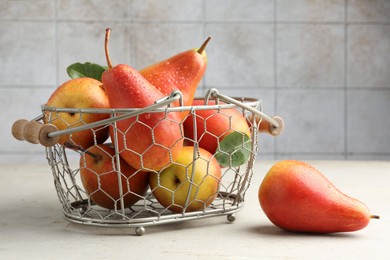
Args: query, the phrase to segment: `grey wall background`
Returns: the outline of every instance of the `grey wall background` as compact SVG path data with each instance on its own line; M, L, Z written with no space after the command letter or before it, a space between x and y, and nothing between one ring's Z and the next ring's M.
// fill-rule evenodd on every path
M286 122L286 132L278 138L262 135L260 142L260 157L266 159L294 158L299 159L367 159L390 160L390 1L386 0L208 0L167 0L161 1L139 0L0 0L0 144L0 162L45 161L43 147L14 140L10 133L11 124L18 118L32 119L40 113L40 105L46 101L54 89L68 78L65 69L70 63L88 61L105 64L103 45L105 27L112 27L110 47L113 63L127 63L138 69L185 50L199 46L208 35L214 36L207 49L210 64L197 94L203 95L207 88L216 87L222 93L232 96L248 96L262 99L265 113L282 115Z

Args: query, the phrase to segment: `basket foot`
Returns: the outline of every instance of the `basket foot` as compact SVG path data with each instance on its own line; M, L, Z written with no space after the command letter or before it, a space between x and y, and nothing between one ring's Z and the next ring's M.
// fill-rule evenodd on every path
M232 223L233 222L237 219L236 218L235 214L231 214L227 215L227 220Z
M141 227L136 227L135 230L136 235L141 236L143 236L145 233L146 232L144 227L140 226Z

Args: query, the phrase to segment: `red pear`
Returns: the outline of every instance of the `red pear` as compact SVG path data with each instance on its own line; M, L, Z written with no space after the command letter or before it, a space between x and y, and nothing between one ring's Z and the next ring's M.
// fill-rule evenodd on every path
M194 98L197 87L205 72L207 64L207 56L205 51L205 47L211 38L209 36L200 48L193 49L182 52L162 61L144 68L140 72L147 80L164 94L168 95L175 90L180 90L183 95L183 102L185 106L190 106ZM181 113L183 118L190 112L188 111L184 111ZM174 105L179 106L178 102Z
M120 159L120 170L118 167L115 156L115 150L107 145L95 145L86 150L85 155L81 156L80 161L80 174L83 186L93 202L102 207L109 209L121 209L120 196L120 191L118 183L118 171L120 171L124 208L128 207L132 205L142 198L148 188L148 181L149 173L147 172L137 171L129 165L122 159Z
M237 110L233 108L227 109L217 109L197 110L195 118L198 143L200 147L205 149L214 155L218 148L218 144L227 136L233 132L241 133L243 135L250 135L250 128L244 116ZM194 140L194 116L190 115L186 119L183 124L185 136L191 140ZM192 104L194 106L199 106L204 105L204 100L195 99ZM214 105L216 104L215 100L208 101L208 105ZM242 136L239 141L241 144L242 140Z
M138 116L118 121L116 125L118 131L114 131L112 126L110 130L111 138L115 144L115 136L118 142L120 155L133 167L137 169L159 170L170 165L178 156L183 145L182 127L180 123L181 119L179 112L154 112L150 113L144 113ZM113 67L109 58L107 44L110 30L107 28L106 41L106 53L108 68L102 75L102 81L110 103L112 108L143 108L152 105L158 100L166 96L152 85L137 71L133 68L124 64L120 64Z
M367 226L371 218L379 218L371 215L366 205L359 201L344 194L319 171L312 166L304 162L291 160L286 160L277 163L271 168L265 177L259 189L259 201L263 210L271 222L283 229L290 231L297 232L328 233L354 231L359 230Z

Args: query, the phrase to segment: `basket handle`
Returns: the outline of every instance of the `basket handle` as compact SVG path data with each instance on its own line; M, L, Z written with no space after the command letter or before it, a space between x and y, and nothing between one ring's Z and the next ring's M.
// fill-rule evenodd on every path
M279 123L279 127L276 127L268 121L264 120L262 120L262 117L261 117L256 114L257 115L251 115L248 117L248 121L253 122L253 120L255 120L258 126L259 132L262 133L266 133L270 134L274 136L278 136L279 135L283 132L284 128L284 120L279 116L273 116L272 119Z
M224 101L245 109L253 113L247 120L253 123L254 119L258 126L259 132L267 133L276 136L280 135L283 131L285 126L284 121L280 116L275 116L271 117L259 110L249 106L232 98L219 93L217 89L212 88L207 91L206 97L206 102L211 96Z
M60 130L55 125L49 124L43 124L37 121L42 120L42 116L36 118L30 121L24 119L20 119L15 122L12 127L12 133L15 139L22 141L25 140L34 144L41 144L44 146L48 147L52 146L58 142L60 136L112 123L148 112L164 106L168 106L173 102L179 100L181 106L183 105L182 94L180 91L173 91L170 95L161 99L156 101L153 105L114 117L87 124L82 126ZM255 120L259 127L259 132L263 132L268 133L274 136L280 135L283 131L284 127L284 122L282 118L278 116L271 117L256 109L234 99L219 93L217 89L211 87L206 96L206 102L211 96L245 109L253 113L256 116L247 119L251 121Z
M76 127L60 130L55 126L51 124L43 124L37 121L42 120L43 116L38 117L30 121L23 119L17 120L12 127L12 133L15 139L22 141L25 140L34 144L41 144L47 147L52 146L58 142L60 136L70 134L81 131L105 125L112 123L148 112L164 106L169 106L173 102L179 100L181 107L183 104L182 92L175 90L170 95L155 101L155 103L147 107L143 108L117 116Z
M15 139L22 141L26 140L27 141L34 144L40 144L44 146L49 147L54 145L59 141L59 136L53 137L49 137L49 133L55 132L59 130L55 125L49 124L43 124L37 121L38 120L33 120L29 121L25 119L20 119L15 121L12 127L12 134Z

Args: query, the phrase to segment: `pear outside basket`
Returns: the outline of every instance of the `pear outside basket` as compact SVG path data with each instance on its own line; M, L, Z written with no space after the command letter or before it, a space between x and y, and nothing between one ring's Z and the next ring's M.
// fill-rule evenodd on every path
M18 120L13 127L13 135L20 140L26 140L32 143L40 143L46 146L47 159L52 171L56 191L65 217L68 221L83 224L110 227L134 227L137 235L143 235L147 226L201 218L226 215L229 222L235 221L235 214L243 207L245 195L251 181L253 165L257 155L259 130L267 128L266 132L276 135L280 133L283 127L283 120L279 117L270 117L263 113L260 100L250 98L231 98L221 94L215 89L210 89L204 99L204 105L198 106L170 106L171 102L182 101L181 92L175 92L163 99L156 101L154 105L140 109L70 109L42 106L42 115L29 122L25 120ZM116 206L112 209L108 209L95 204L90 195L83 186L80 172L85 159L88 155L86 149L71 149L57 143L58 137L66 134L70 135L79 131L93 131L95 136L97 131L102 131L110 126L115 132L118 121L133 117L138 121L138 116L144 113L152 113L156 112L167 113L189 111L188 116L195 118L200 110L211 109L217 113L223 114L225 109L237 109L247 120L250 131L250 140L243 138L242 145L232 148L243 151L246 156L244 164L235 166L230 164L221 168L221 176L218 189L213 196L213 202L209 205L204 204L201 209L191 212L186 211L186 206L197 200L196 193L193 200L188 191L186 202L181 212L173 212L159 203L153 194L153 190L149 188L146 193L139 197L136 203L128 207L122 207ZM61 113L71 113L80 118L78 126L69 125L68 129L58 130L49 123L55 120L59 120ZM105 113L111 116L107 119L88 124L83 121L83 115L93 113ZM116 169L120 198L111 198L117 205L124 205L123 180L121 171ZM198 146L198 140L203 137L194 135L194 140L190 140L183 134L184 142L192 144L197 152ZM197 191L200 185L195 185L191 172L187 172L187 179L190 189ZM112 164L119 163L120 153L116 152L111 158ZM199 153L194 153L192 171L196 166L196 160L207 160L199 157ZM111 140L113 148L118 152L118 140ZM235 154L233 149L223 155L228 159ZM212 104L208 104L211 99L216 100ZM152 172L159 175L162 170Z

